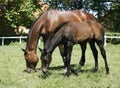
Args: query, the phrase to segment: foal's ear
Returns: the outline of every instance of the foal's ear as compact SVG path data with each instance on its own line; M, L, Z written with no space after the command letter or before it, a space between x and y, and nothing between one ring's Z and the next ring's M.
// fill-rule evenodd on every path
M39 51L42 52L43 50L43 48L42 50L39 46Z
M26 52L26 50L22 48L20 49L24 52Z

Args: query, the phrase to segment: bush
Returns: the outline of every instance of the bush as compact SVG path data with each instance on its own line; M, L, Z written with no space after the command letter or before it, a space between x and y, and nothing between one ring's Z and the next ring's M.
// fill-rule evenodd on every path
M114 44L119 44L120 43L120 39L118 38L110 38L106 40L108 41L106 42ZM109 36L120 36L120 33L111 32L107 32L106 35Z

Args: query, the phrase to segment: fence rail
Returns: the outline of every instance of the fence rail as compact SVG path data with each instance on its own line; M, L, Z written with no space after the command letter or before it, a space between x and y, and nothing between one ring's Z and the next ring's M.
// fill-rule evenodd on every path
M2 47L4 44L4 40L7 39L19 39L19 43L21 44L22 43L22 39L27 39L27 36L17 36L15 37L0 37L1 40L2 38ZM107 44L106 42L107 38L120 38L120 36L106 36L105 34L104 39L104 43L105 47ZM39 39L39 43L40 45L40 41ZM41 38L40 37L40 39L41 39Z
M104 39L104 44L106 47L107 43L106 42L107 38L120 38L120 36L106 36L105 34Z
M7 39L19 39L19 43L23 42L22 41L22 39L27 39L27 36L17 36L15 37L0 37L1 40L2 38L2 47L4 44L4 40Z

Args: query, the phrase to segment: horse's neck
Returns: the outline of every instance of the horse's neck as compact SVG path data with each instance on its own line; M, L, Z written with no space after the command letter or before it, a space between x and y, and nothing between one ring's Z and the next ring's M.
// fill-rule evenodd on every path
M28 35L27 47L26 47L28 51L34 51L36 53L37 46L39 38L39 37L38 33L33 33L35 34L31 33L29 34L31 35Z
M38 41L39 41L39 37L40 37L43 23L42 22L38 20L38 21L35 22L35 23L29 32L28 36L27 45L27 47L26 45L27 50L31 51L32 50L36 53Z

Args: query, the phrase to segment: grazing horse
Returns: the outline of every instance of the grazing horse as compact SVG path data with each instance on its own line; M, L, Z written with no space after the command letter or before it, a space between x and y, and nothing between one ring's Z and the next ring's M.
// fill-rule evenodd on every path
M70 72L70 71L75 73L76 74L75 70L71 68L70 64L71 58L72 49L74 44L79 44L83 43L83 44L87 42L91 42L95 41L100 49L102 55L105 63L106 73L107 74L109 74L109 69L106 58L106 52L103 46L104 46L104 31L101 25L101 24L98 23L94 21L92 21L88 20L90 21L74 22L65 22L60 25L57 27L55 32L53 32L47 41L45 45L45 47L42 51L41 59L42 61L42 70L45 74L48 71L49 57L56 47L61 43L65 46L64 50L65 66L67 70L66 75L69 76Z
M34 72L39 59L36 52L37 48L37 44L38 44L39 37L42 37L43 39L44 45L45 45L48 38L50 34L54 31L57 26L63 22L67 21L76 22L80 22L86 20L91 20L96 21L96 19L91 15L84 11L79 10L63 11L54 10L50 10L48 11L47 11L40 16L34 23L31 27L29 32L26 45L26 49L21 49L24 51L24 55L26 62L27 70L25 71L30 72ZM82 54L80 64L83 65L84 65L85 60L85 56L86 44L81 44ZM92 49L95 60L97 60L97 56L94 56L97 54L95 54L97 51L95 46L94 43L90 43L91 49ZM63 52L64 47L63 45L59 45L60 53L62 57L63 59L64 57ZM53 58L50 56L51 59L50 60ZM94 52L95 50L96 52ZM64 62L64 59L63 60ZM97 69L97 66L96 67Z

